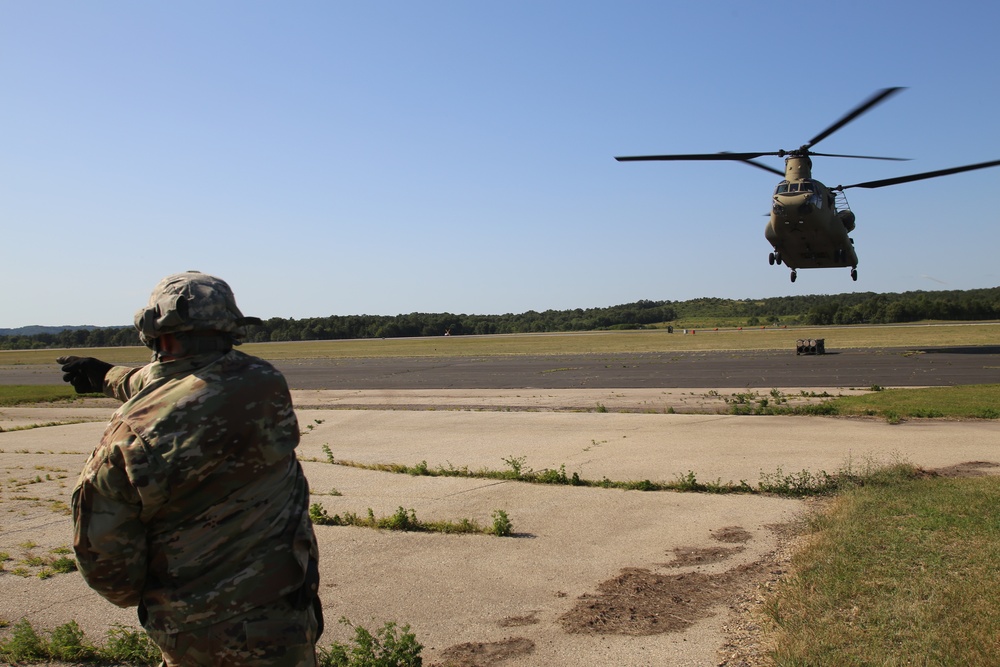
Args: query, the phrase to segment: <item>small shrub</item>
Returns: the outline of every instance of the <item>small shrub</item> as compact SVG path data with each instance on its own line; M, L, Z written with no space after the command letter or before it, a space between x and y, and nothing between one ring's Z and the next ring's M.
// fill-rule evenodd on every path
M144 631L124 626L116 623L108 632L107 644L101 652L104 659L115 662L136 665L150 665L159 664L161 657L161 652L154 642Z
M499 537L509 537L512 533L512 524L507 514L504 510L498 509L492 513L493 520L492 533L493 534Z
M569 480L567 477L564 464L557 470L546 469L540 472L533 481L548 484L568 484Z
M309 516L312 523L316 525L340 525L338 516L331 517L321 503L315 503L309 506Z
M39 661L47 656L44 640L36 632L27 619L23 619L14 625L8 641L0 643L0 658L14 663L19 662Z
M646 479L639 481L632 481L624 483L621 487L628 490L649 491L653 491L658 490L659 486L647 479Z
M501 459L505 463L509 466L512 479L521 479L523 467L526 461L526 456L516 457L512 455L510 457Z
M420 525L415 514L415 510L410 509L408 513L401 505L394 514L386 519L378 520L375 524L380 528L385 528L391 530L406 531L419 529ZM372 521L375 521L373 513L369 508L369 516Z
M64 556L54 560L51 564L52 570L56 573L68 573L77 570L77 562L73 559Z
M695 473L693 471L689 471L686 475L678 477L675 488L682 491L693 491L698 489L698 484Z
M355 626L347 618L341 618L340 622L352 628L355 633L352 645L334 643L328 649L318 648L318 663L320 667L421 667L422 663L421 653L423 646L418 642L409 625L405 625L397 629L396 623L388 622L375 634L360 626Z
M97 649L86 640L83 632L75 621L71 621L54 629L50 634L49 651L52 659L72 662L93 659L97 656Z

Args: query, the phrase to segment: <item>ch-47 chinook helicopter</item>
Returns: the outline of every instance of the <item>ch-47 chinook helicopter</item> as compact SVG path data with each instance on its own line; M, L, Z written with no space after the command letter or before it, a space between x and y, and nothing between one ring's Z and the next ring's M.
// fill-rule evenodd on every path
M785 263L791 270L790 277L794 283L799 268L851 267L850 277L856 281L858 260L853 241L848 234L855 229L855 216L848 206L844 190L851 188L878 188L990 167L1000 166L999 160L904 176L830 188L811 177L812 156L889 160L903 160L898 158L818 153L810 150L819 142L902 89L894 86L877 92L798 149L761 152L661 155L616 157L617 161L739 161L784 177L774 190L770 219L765 228L765 237L775 249L769 255L770 265ZM785 173L753 160L763 156L785 157Z

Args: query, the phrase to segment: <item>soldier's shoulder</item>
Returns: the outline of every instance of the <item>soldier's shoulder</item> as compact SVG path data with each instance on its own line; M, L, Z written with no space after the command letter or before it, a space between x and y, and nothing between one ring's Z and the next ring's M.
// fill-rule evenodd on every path
M259 357L248 354L237 349L234 349L225 355L225 361L227 365L242 367L259 372L269 372L280 373L271 362Z
M282 373L270 362L261 358L247 354L237 350L233 350L226 355L223 362L224 374L234 377L247 384L272 385L282 387L286 385L286 381Z

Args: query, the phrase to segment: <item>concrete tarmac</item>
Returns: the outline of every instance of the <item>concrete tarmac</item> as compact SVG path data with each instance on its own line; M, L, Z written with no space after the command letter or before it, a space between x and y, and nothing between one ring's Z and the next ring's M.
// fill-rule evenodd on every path
M773 555L786 544L780 527L803 518L811 502L771 496L699 494L535 485L501 480L395 474L335 464L344 461L444 468L557 470L586 479L673 481L693 473L700 482L759 482L762 476L818 474L901 460L934 469L975 462L970 468L991 474L1000 460L1000 422L915 420L896 425L874 420L791 417L737 417L704 411L730 389L683 391L590 388L529 390L294 390L302 438L299 452L316 502L330 514L391 515L401 508L423 521L467 519L489 527L501 509L513 523L513 537L392 532L350 527L316 526L321 552L322 599L329 629L320 644L352 634L336 620L345 617L374 631L388 621L410 625L424 647L424 664L501 665L738 665L748 649L732 631L742 623L734 608L759 605L753 582L778 576ZM113 623L135 624L134 611L117 609L89 590L77 572L40 578L45 561L72 544L69 498L79 470L98 441L113 406L102 402L58 408L0 408L0 467L4 480L0 501L0 551L7 554L0 577L0 617L12 623L25 617L39 630L76 620L91 638L100 639ZM673 405L696 408L684 414L664 414Z

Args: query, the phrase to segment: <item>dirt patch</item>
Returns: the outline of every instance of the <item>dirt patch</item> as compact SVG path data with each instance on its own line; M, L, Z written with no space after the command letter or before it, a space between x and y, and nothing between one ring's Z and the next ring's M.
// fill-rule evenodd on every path
M566 632L578 634L648 635L684 631L700 619L711 616L714 608L735 594L736 589L752 577L759 575L765 566L762 560L719 573L692 572L668 575L641 568L626 568L616 577L599 585L597 594L583 594L575 607L561 617L560 622ZM678 567L720 562L741 551L743 547L709 547L705 548L678 548L674 550L675 559L665 567ZM738 526L728 526L712 532L713 540L729 543L743 543L752 539L751 533Z
M744 549L740 547L714 547L702 548L680 547L673 550L674 556L673 560L661 566L667 568L678 568L690 566L705 565L721 562Z
M513 616L502 619L498 622L498 626L503 628L516 627L520 627L538 624L540 620L533 614L522 616Z
M715 607L732 595L737 584L758 571L759 564L754 563L718 574L708 574L699 572L671 575L658 574L644 568L627 568L616 577L599 585L597 594L583 594L575 607L561 617L560 622L565 631L572 634L610 634L640 636L684 631L699 620L713 615Z
M1000 463L979 461L961 463L941 468L934 469L930 471L938 476L956 478L977 477L1000 474Z
M725 641L719 649L719 660L716 667L757 667L774 664L769 655L770 646L768 633L773 623L766 610L766 603L781 583L793 569L792 560L794 554L800 550L809 538L805 520L783 524L774 524L765 526L779 538L775 549L763 555L754 571L744 580L733 587L733 595L727 599L728 615L724 627ZM827 512L832 499L824 497L804 500L810 515L818 515Z
M750 533L741 527L737 526L730 526L716 530L711 533L712 537L718 541L728 543L743 543L748 541L753 537Z
M429 667L492 667L512 658L531 654L535 648L534 642L526 638L517 637L495 642L482 643L480 642L459 644L445 649L442 653L443 662L435 663Z

